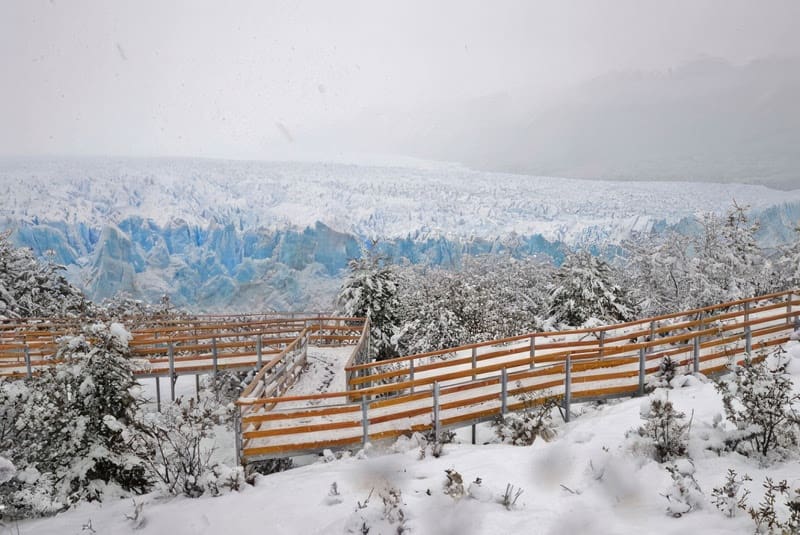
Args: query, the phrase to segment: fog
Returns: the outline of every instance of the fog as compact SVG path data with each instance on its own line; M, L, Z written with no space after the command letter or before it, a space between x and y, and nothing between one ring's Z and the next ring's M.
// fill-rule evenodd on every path
M478 2L274 2L48 1L6 0L0 3L0 156L174 156L258 159L317 158L371 152L458 161L481 168L585 177L756 180L794 188L800 169L795 152L800 122L797 102L800 47L800 3L793 1L651 1L647 0ZM719 103L710 115L708 103Z

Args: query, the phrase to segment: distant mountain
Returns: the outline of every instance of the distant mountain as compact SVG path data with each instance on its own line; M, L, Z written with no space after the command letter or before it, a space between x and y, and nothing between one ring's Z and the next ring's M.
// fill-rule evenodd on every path
M665 73L631 72L613 73L565 91L546 104L498 93L467 102L440 103L419 113L409 112L406 117L388 118L374 130L387 132L386 138L400 137L405 151L423 157L456 161L481 169L550 176L634 180L668 180L760 183L784 189L800 188L800 74L800 58L759 60L739 67L717 59L699 60Z

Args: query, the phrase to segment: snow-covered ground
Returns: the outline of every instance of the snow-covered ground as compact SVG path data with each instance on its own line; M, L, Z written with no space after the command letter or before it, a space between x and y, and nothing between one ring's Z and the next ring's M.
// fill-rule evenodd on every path
M530 448L498 444L470 445L466 429L461 443L448 445L440 459L427 455L420 460L420 449L413 440L403 439L386 452L369 449L358 455L337 460L321 458L314 464L257 479L255 486L217 498L143 497L145 523L137 531L126 517L134 512L131 500L112 501L101 504L85 504L53 518L19 523L19 534L88 533L89 527L97 533L190 534L242 533L299 534L359 533L363 522L372 523L371 533L396 533L400 514L383 503L392 488L400 491L399 507L411 533L428 534L590 533L601 534L651 533L657 534L700 533L706 534L753 533L754 524L742 511L733 518L726 517L709 502L711 489L722 484L728 467L753 478L744 486L752 492L748 502L755 506L763 495L762 482L767 475L776 480L787 479L792 489L800 486L800 465L796 459L767 467L735 454L718 454L705 448L715 440L714 418L723 412L720 399L712 383L694 379L682 388L650 394L668 396L677 409L693 416L689 447L696 469L695 477L706 497L700 508L678 518L667 515L665 494L672 480L662 465L631 451L625 432L642 424L640 413L647 400L639 398L598 405L576 406L579 414L570 424L560 424L557 438L550 443L538 440ZM447 469L454 469L462 475L465 489L478 477L483 482L458 500L444 493ZM800 390L800 344L791 341L787 346L796 390ZM510 511L498 502L508 483L524 491ZM482 426L478 435L479 443L491 439L491 429ZM385 511L395 518L394 524L382 519ZM330 492L335 482L338 495Z

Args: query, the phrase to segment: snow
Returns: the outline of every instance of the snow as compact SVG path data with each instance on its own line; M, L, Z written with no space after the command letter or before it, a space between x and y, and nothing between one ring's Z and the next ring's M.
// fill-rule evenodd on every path
M193 534L268 532L272 534L315 534L344 533L366 520L375 524L370 533L395 533L398 525L397 509L383 505L391 490L400 491L400 508L410 533L458 534L565 533L623 534L628 533L679 534L690 532L708 534L753 533L753 522L742 512L729 519L708 501L712 488L723 484L728 467L753 478L742 486L752 492L748 502L754 506L763 495L761 484L767 475L776 480L787 479L794 489L800 482L800 466L796 459L762 468L756 460L709 450L722 404L713 384L697 381L667 393L678 411L694 413L688 449L694 463L679 462L678 474L692 474L704 494L698 508L676 519L667 514L666 494L672 493L672 479L663 466L632 451L625 432L641 425L642 398L575 407L579 412L570 424L559 424L557 437L550 443L537 440L530 448L498 444L470 445L459 432L463 443L446 445L442 457L421 456L410 439L403 439L401 448L368 448L365 454L334 460L329 456L314 464L256 479L255 486L216 498L167 498L151 495L141 497L143 521L137 530L132 517L135 505L128 499L81 505L54 518L19 523L20 532L45 535L80 532L89 522L96 533ZM443 493L447 468L459 472L468 491L459 501ZM789 342L788 349L797 390L800 383L800 342ZM499 503L508 483L524 491L510 511ZM478 431L479 440L487 440L492 434L484 425ZM384 518L386 510L396 519L393 524Z

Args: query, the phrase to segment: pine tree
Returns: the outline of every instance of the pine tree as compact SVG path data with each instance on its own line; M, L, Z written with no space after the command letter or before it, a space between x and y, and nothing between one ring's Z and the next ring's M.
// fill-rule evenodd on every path
M0 451L15 463L22 475L1 487L4 502L13 516L31 516L56 512L82 500L101 500L107 484L115 484L128 491L144 493L150 486L143 461L133 454L129 442L138 403L131 391L136 385L127 344L129 333L119 324L105 325L97 324L86 328L83 335L64 338L56 357L64 361L27 380L0 384L3 412L0 418L4 432L0 444Z
M397 277L387 258L378 254L373 246L372 250L362 250L362 257L349 261L349 273L343 284L339 294L339 303L345 315L353 317L363 317L369 320L371 327L371 342L378 360L390 358L397 354L392 339L398 327L397 310L399 305L397 297L398 290Z
M90 305L79 290L68 283L61 273L65 269L49 261L41 262L34 257L30 249L16 248L9 241L10 232L0 234L0 318L47 317L79 316L87 313Z
M608 264L601 259L593 256L587 252L578 252L568 257L557 273L555 286L551 293L550 314L553 321L579 327L592 317L605 322L612 321L627 321L633 314L626 293L614 282L615 276Z

